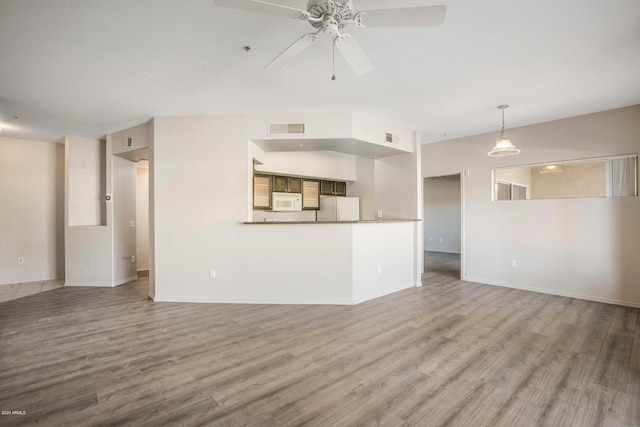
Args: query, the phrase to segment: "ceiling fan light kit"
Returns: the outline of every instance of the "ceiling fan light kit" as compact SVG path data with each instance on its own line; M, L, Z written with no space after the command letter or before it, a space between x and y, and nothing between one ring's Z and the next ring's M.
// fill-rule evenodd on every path
M312 33L304 34L267 65L264 69L271 70L278 70L313 44L321 33L332 37L333 47L337 49L358 77L374 69L367 56L350 34L342 33L341 29L350 24L363 28L372 27L440 26L446 15L446 6L426 6L397 8L362 11L354 13L352 0L308 0L307 11L260 0L214 0L215 5L232 8L260 12L292 19L300 19L308 21L317 31ZM334 74L331 80L336 80Z
M502 111L502 128L498 138L497 137L496 143L488 155L496 157L515 155L520 153L520 150L505 136L504 117L504 110L510 106L506 104L496 107Z

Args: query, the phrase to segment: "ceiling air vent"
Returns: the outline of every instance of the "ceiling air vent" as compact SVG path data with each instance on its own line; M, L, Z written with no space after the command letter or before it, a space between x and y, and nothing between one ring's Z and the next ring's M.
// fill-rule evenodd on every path
M298 124L269 124L269 135L295 134L304 134L305 130L305 126L302 122Z
M390 133L385 133L385 141L388 143L398 144L399 142L399 137Z

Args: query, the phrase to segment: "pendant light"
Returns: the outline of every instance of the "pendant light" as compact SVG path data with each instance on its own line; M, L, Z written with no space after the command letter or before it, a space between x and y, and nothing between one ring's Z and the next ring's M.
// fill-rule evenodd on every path
M504 117L504 110L510 106L506 104L496 107L502 111L502 128L499 136L494 147L492 149L488 154L490 156L507 156L519 154L520 150L505 136Z

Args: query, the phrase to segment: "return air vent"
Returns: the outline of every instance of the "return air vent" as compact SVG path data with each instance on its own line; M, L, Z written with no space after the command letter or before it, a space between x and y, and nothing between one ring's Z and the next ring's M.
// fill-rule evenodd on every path
M295 134L304 134L305 130L305 126L302 122L297 124L269 124L269 135Z
M399 142L399 137L390 133L385 133L385 141L388 143L398 144Z

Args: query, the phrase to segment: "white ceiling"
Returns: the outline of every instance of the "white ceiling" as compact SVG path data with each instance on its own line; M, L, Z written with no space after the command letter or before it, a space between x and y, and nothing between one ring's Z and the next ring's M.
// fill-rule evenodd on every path
M331 41L324 36L280 72L267 72L262 67L311 27L306 22L214 6L213 0L0 0L0 125L3 136L59 142L64 134L96 137L147 121L153 116L233 113L363 111L401 126L421 131L424 143L499 130L500 122L499 103L512 105L506 112L506 127L515 127L640 103L640 0L443 0L353 0L356 10L444 3L449 11L441 28L348 28L375 66L373 72L357 78L339 55L336 59L337 81L331 81ZM306 0L269 0L305 10ZM252 46L248 53L241 47Z

